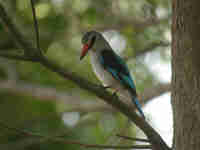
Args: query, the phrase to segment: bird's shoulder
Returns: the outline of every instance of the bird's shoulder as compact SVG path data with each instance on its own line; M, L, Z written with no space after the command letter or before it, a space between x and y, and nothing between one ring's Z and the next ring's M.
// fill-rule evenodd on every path
M118 71L118 72L122 72L121 73L129 75L129 71L127 66L124 60L112 50L109 50L105 49L101 51L101 55L102 59L101 58L102 64L104 64L106 66L110 67Z

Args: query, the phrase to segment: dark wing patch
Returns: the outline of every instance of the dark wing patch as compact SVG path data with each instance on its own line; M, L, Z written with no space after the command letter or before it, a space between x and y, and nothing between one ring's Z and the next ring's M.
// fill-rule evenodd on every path
M123 74L129 76L130 73L129 72L128 68L126 64L123 60L124 59L119 58L121 57L116 54L111 50L104 50L101 52L102 58L103 56L104 65L108 67L113 68L118 72Z
M123 86L131 91L133 95L137 96L136 92L136 88L134 83L130 75L128 68L126 64L121 57L114 53L114 51L108 50L104 50L101 52L100 61L101 63L106 70L112 74L112 75L115 79L120 81Z

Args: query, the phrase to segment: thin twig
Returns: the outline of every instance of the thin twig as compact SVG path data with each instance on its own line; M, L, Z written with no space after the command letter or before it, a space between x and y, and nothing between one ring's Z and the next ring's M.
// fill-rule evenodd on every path
M134 53L134 55L128 56L123 58L127 61L128 61L133 58L141 56L149 52L151 52L155 50L156 48L161 47L168 47L172 44L171 43L162 41L156 42L158 41L154 42L153 42L149 44L149 45L142 49L138 50L137 49Z
M78 145L82 147L89 148L93 148L110 149L129 149L133 148L138 149L150 149L152 148L151 145L139 145L123 146L114 146L108 145L92 144L85 144L75 141L71 141L67 139L67 140L63 138L59 138L58 136L49 137L49 136L42 135L37 133L32 133L34 132L27 131L13 127L11 127L5 124L4 122L0 121L0 126L9 130L12 130L20 134L22 134L28 136L43 138L46 140L44 141L48 140L56 142L61 142L67 144L73 144Z
M40 49L41 51L40 46L39 32L38 24L36 16L36 13L34 5L34 0L30 0L31 2L32 13L33 15L34 26L36 37L36 45L39 51Z
M13 127L11 127L7 125L2 121L0 121L0 126L6 129L11 130L15 132L23 135L31 136L44 137L42 135L35 133L34 133L27 131L23 130Z
M8 31L10 34L10 35L14 40L14 41L22 47L24 48L25 46L27 50L28 49L31 47L29 47L29 43L23 38L22 34L18 31L16 26L15 26L6 12L6 11L0 2L0 16L1 22L4 26L3 25L4 30Z
M124 139L135 141L139 142L143 142L150 143L150 141L146 139L136 138L125 136L117 134L116 136Z

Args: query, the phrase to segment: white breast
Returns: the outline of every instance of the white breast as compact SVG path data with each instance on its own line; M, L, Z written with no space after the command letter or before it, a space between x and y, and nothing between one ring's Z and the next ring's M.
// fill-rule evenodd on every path
M119 82L120 81L115 80L111 74L112 73L107 72L100 63L100 62L99 58L100 60L98 53L96 53L92 51L90 53L90 57L93 70L96 75L103 84L104 86L108 86L113 88L117 90L121 90L124 89Z
M105 71L105 69L103 67L100 63L99 56L98 57L97 53L91 51L90 56L92 67L94 72L99 79L103 84L105 86L109 86L111 85L113 81L113 77L112 76L109 72Z
M99 57L98 53L96 53L92 51L90 52L90 56L92 67L94 72L98 78L103 84L104 86L108 86L116 90L117 90L121 97L122 95L122 99L124 99L124 101L128 101L128 98L130 101L129 97L130 99L130 94L127 89L123 89L125 88L120 84L120 82L113 78L111 74L112 73L107 72L100 63Z

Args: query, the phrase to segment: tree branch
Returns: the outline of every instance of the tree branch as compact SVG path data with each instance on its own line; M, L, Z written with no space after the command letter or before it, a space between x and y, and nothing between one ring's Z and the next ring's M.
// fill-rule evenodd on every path
M43 100L56 100L66 102L72 106L65 111L70 112L79 112L83 113L94 112L101 112L106 111L111 112L116 111L116 109L106 104L101 101L93 101L91 102L87 101L87 102L82 100L82 98L74 94L68 94L64 91L59 91L54 88L47 87L35 84L26 83L21 81L7 80L3 81L0 81L0 90L5 90L14 93L21 94L26 96L30 96ZM154 86L148 87L140 94L139 95L141 102L142 105L145 105L149 100L161 95L162 94L166 92L170 91L170 84L159 84ZM129 106L133 102L127 102ZM71 99L75 99L77 101L71 101Z
M9 131L11 130L22 135L24 135L28 137L35 137L42 138L41 140L43 139L52 141L57 142L59 142L67 144L73 144L78 145L82 147L88 148L92 148L109 149L133 149L131 148L140 149L150 149L153 148L149 145L139 145L123 146L115 146L107 145L91 144L85 144L75 141L71 141L67 139L67 140L63 138L61 138L58 136L50 137L52 136L46 136L38 133L34 133L29 131L22 130L14 127L11 127L7 125L3 122L1 120L0 125L0 126L4 128L9 130Z
M147 53L147 52L151 52L152 51L156 49L154 48L161 47L167 47L171 45L171 43L166 43L168 42L159 41L161 42L154 42L150 44L143 49L139 50L136 50L134 53L134 55L128 56L123 58L127 61L128 61L132 58L138 57L143 55Z
M149 140L145 139L135 138L130 137L117 134L116 136L117 136L124 139L129 140L140 142L144 142L149 143Z
M95 84L89 81L75 73L67 69L65 69L56 64L44 56L41 57L37 55L34 55L34 57L38 56L40 60L39 60L42 65L46 67L52 71L57 73L61 76L68 80L72 81L80 87L92 93L117 109L126 116L133 122L145 133L152 145L152 148L158 150L170 150L170 149L166 144L158 133L141 117L136 114L130 107L121 101L120 101L118 97L112 95L108 92L106 91L104 87ZM24 39L22 35L18 33L21 33L17 31L16 32L16 27L12 24L7 14L1 4L0 7L0 17L6 25L11 33L13 33L13 37L16 39L20 38ZM20 42L25 40L17 40L22 47L26 50L28 48L34 49L32 45L30 43L27 47L27 42ZM35 50L39 51L38 49Z
M2 6L2 4L0 8L1 15L1 19L3 24L6 25L5 28L6 30L10 32L15 41L17 41L20 45L24 45L24 46L28 47L28 43L24 40L21 34L22 33L19 33L16 27L12 22L10 19Z
M30 42L26 40L22 34L18 31L16 26L13 23L7 14L3 6L2 5L1 3L0 6L0 18L3 24L6 31L8 31L9 34L12 38L20 47L24 49L25 56L26 55L28 56L26 57L31 57L36 55L37 49L34 48Z

